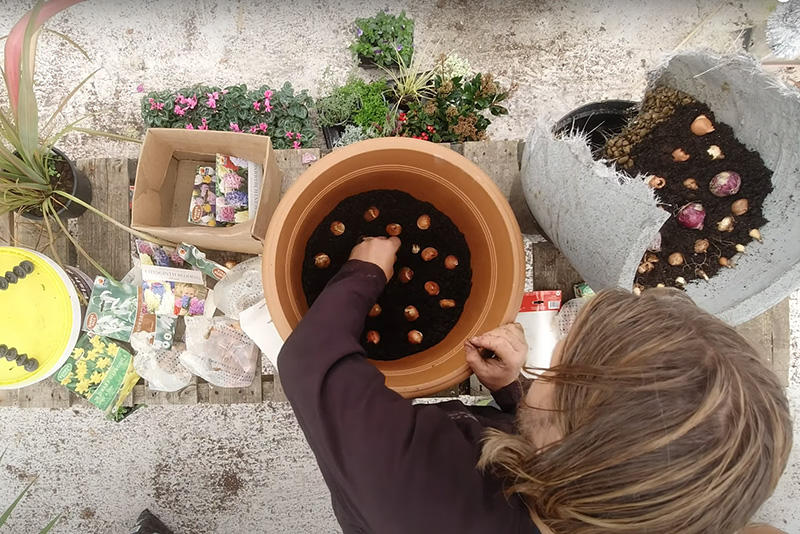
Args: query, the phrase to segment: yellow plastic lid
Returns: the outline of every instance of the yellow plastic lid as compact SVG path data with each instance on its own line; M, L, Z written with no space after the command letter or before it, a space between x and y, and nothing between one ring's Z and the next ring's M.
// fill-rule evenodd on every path
M28 372L14 362L0 356L0 389L15 389L30 385L45 379L58 370L67 359L76 343L80 331L81 311L80 304L76 290L65 271L48 257L31 250L14 247L0 247L0 277L27 259L35 266L33 271L4 290L0 290L0 343L36 359L40 365L34 372Z

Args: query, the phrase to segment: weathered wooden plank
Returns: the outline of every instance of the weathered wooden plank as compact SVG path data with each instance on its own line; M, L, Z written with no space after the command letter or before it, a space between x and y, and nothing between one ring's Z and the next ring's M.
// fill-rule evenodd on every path
M92 184L92 206L119 222L127 226L130 222L129 197L129 186L134 168L129 159L119 159L105 158L99 159L77 160L76 165L79 171L85 172ZM115 278L120 280L131 268L130 249L130 234L97 215L88 211L75 221L75 235L78 242L89 255ZM92 277L101 273L82 255L77 256L77 266Z
M572 267L568 261L557 248L547 242L533 244L533 290L562 290L562 303L574 298L573 285L582 281L582 277Z
M737 331L760 350L764 357L767 364L777 376L781 384L786 388L789 384L790 346L789 315L789 298L755 318L737 327Z
M509 202L521 228L522 233L531 234L540 234L541 232L529 209L522 190L520 166L518 158L518 141L487 141L485 142L468 142L463 144L463 155L484 170L496 184Z
M13 407L17 406L18 390L7 390L3 389L5 390L0 390L0 407Z
M33 249L55 259L57 255L63 264L71 264L74 259L74 249L67 236L55 220L51 220L51 229L53 236L51 249L51 240L44 223L28 219L18 214L14 214L14 229L12 239L13 245Z
M27 387L18 390L18 406L21 408L66 408L71 405L70 392L67 388L49 378Z
M14 227L14 218L12 213L7 213L0 216L0 246L9 246L13 245Z
M276 373L274 376L274 381L273 394L271 400L278 402L287 402L288 398L286 396L283 388L278 374Z
M274 150L276 161L283 175L281 190L281 197L297 179L315 161L319 160L321 156L320 149L302 149L296 150L292 149ZM307 154L317 159L306 164L302 163L303 156Z

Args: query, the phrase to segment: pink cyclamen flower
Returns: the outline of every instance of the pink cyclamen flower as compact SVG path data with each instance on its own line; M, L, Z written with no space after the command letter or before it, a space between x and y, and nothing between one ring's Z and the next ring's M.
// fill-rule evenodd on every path
M287 138L292 139L293 135L293 132L289 131L287 131L285 135L286 135Z
M241 130L238 124L231 122L230 125L230 129L235 132L241 132Z
M223 89L221 92L223 95L228 93L230 91L226 89Z
M216 108L216 100L219 99L219 93L215 91L215 92L211 93L207 93L207 106L211 108Z
M191 98L187 99L186 99L185 103L187 103L189 109L193 109L196 107L198 100L195 94Z
M185 110L178 105L176 104L174 108L174 113L180 116L186 115L185 114Z
M274 108L271 105L269 100L266 100L264 107L264 111L267 112L272 112L270 111Z
M258 101L254 101L253 103L253 107L256 111L260 111L260 109L261 103Z
M256 133L258 130L259 129L255 126L251 126L250 129L250 133Z
M294 149L300 149L301 147L301 143L298 141L294 141L293 146Z
M295 134L295 138L298 140L301 139L302 135L299 132Z
M185 129L192 130L194 130L195 129L193 125L190 123L189 123L185 125Z
M139 93L145 92L144 91L145 88L143 83L141 83L137 86L136 91Z
M266 90L264 93L264 98L268 100L272 98L273 92L270 90Z
M198 129L201 130L208 130L208 125L207 120L206 118L202 118L202 125L198 126Z
M262 123L259 124L259 128L262 132L266 132L267 128L268 128L267 124L262 122Z

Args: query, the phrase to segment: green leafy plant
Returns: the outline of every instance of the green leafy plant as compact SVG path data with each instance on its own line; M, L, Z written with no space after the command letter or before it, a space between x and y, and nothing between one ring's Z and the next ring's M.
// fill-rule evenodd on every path
M13 511L16 507L29 491L32 486L36 481L36 478L28 484L16 498L0 516L0 528L3 527ZM59 514L54 518L41 530L39 534L48 534L60 518L62 514ZM2 454L0 454L0 465L1 463L6 451L4 450Z
M451 79L456 77L467 78L474 76L474 73L468 60L455 53L445 54L440 55L435 68L435 74L440 76L444 79Z
M148 92L142 99L141 112L146 127L159 127L242 132L271 136L274 149L310 147L315 135L309 113L314 104L306 90L296 93L290 82L286 82L280 89L273 90L265 85L255 90L248 90L245 84L223 88L212 86L198 85L173 91Z
M359 99L359 104L357 109L351 117L351 121L364 129L383 125L386 121L390 113L390 109L385 97L387 86L384 80L380 80L368 84L361 82L356 88Z
M406 63L410 63L414 47L413 43L414 21L406 16L404 10L397 16L389 14L385 11L380 11L373 17L356 19L355 23L357 39L350 45L350 49L363 61L363 59L369 60L379 66L388 67L396 64L398 54Z
M330 95L321 98L316 101L316 107L319 121L321 126L328 127L342 125L348 122L357 110L360 104L359 94L348 85L335 88Z
M334 148L338 148L361 141L374 138L380 137L380 134L376 128L370 127L365 128L361 126L352 124L347 124L344 132L334 145Z
M325 127L340 126L351 124L359 126L364 129L373 128L384 125L390 113L390 109L384 95L387 91L387 84L382 80L369 83L356 76L350 76L344 85L334 85L329 90L329 95L317 100L316 106L320 124Z
M8 108L0 108L0 214L16 211L42 216L50 241L49 249L57 261L62 262L52 243L58 227L69 239L80 253L105 275L106 271L88 255L67 229L59 213L71 202L82 206L122 229L147 239L152 237L127 227L59 187L62 177L57 169L59 158L52 152L56 143L69 133L78 132L134 142L139 140L78 127L89 115L82 117L60 129L56 129L57 120L70 100L92 77L96 71L91 73L63 98L53 114L40 126L40 115L34 91L34 70L37 42L43 25L51 16L82 0L38 0L32 9L16 23L7 37L2 75L8 96ZM85 52L65 35L57 34L88 57Z
M437 142L454 142L477 141L486 139L486 130L492 122L484 114L487 110L492 116L506 115L508 111L501 103L507 99L517 87L504 88L494 80L494 75L477 73L473 78L464 80L460 77L445 79L437 75L434 83L435 97L426 102L412 102L407 113L399 113L400 136L409 137Z

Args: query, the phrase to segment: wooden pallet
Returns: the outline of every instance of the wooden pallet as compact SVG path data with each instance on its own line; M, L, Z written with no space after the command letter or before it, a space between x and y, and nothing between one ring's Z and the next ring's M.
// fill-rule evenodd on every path
M538 234L539 230L525 203L521 185L519 159L521 143L513 140L458 144L452 147L486 171L509 200L524 234ZM257 403L268 401L284 401L285 397L278 376L263 375L248 388L217 388L198 378L181 392L167 393L150 390L143 381L135 387L125 404L173 404L182 405L202 403L216 404ZM135 175L136 160L103 158L77 161L77 166L87 174L93 186L93 205L124 224L129 224L130 214L128 207L129 189ZM90 212L70 223L70 230L90 255L98 260L115 278L121 278L131 268L129 235ZM789 307L787 300L738 329L743 335L762 349L768 362L784 385L788 385L789 355ZM572 285L582 280L557 249L542 239L533 244L529 260L533 265L532 280L527 281L538 289L562 289L565 301L573 297ZM87 403L50 379L41 383L16 391L0 390L0 406L59 408L82 405ZM0 218L0 239L2 243L28 247L53 255L46 232L41 226L19 217L8 215ZM275 150L278 163L283 173L282 193L310 166L302 163L303 155L308 154L318 159L322 156L319 149ZM52 246L63 261L77 266L93 277L98 272L75 248L64 235L58 235ZM443 397L471 392L476 395L486 393L475 380L462 383L441 393Z

